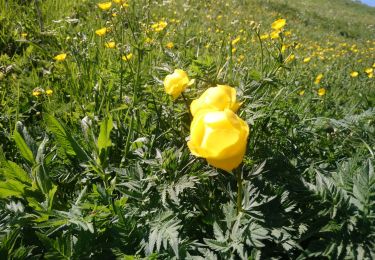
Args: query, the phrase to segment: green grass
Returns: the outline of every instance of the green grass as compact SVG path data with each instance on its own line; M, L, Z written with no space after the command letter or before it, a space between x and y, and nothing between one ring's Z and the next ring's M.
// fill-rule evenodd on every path
M272 258L373 259L375 252L375 177L374 173L375 125L375 80L364 70L372 67L375 61L375 9L345 0L325 1L248 0L226 1L130 1L128 7L120 9L115 2L109 11L101 11L94 1L3 1L0 7L0 259L137 259L141 258L162 259L178 258L185 259L267 259ZM206 89L217 84L225 84L235 87L242 105L237 114L251 126L245 159L236 172L242 176L242 195L238 201L237 176L209 166L204 159L193 156L186 145L191 119L186 106ZM163 79L176 68L184 69L197 82L185 91L186 101L180 97L174 101L164 92ZM271 22L284 17L288 23L279 39L260 39L271 31ZM162 20L168 21L167 27L160 32L153 31L151 25ZM104 26L111 29L101 38L94 32ZM68 54L63 62L53 58L60 53ZM109 40L117 42L114 49L104 47ZM319 73L324 75L319 83L313 83ZM133 57L127 62L121 58L131 53ZM358 71L358 78L349 76L352 71ZM232 47L231 41L238 37L240 41ZM318 96L319 89L327 90L325 95ZM174 48L165 47L171 41ZM42 91L35 97L33 91Z

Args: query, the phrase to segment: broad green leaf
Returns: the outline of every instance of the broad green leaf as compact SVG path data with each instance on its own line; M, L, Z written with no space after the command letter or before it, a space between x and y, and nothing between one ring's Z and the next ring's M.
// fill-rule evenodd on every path
M23 158L24 158L29 162L32 164L36 163L32 152L28 146L27 145L20 133L16 130L15 132L14 130L13 139L14 139L19 150Z
M113 128L113 121L111 116L107 117L109 118L104 119L100 126L100 132L97 143L98 148L99 152L100 153L102 149L105 149L111 146L112 144L110 137L110 133Z

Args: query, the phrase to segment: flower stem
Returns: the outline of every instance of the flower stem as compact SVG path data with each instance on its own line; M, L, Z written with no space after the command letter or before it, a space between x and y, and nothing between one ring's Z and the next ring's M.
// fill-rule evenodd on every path
M192 120L192 115L191 115L189 106L186 98L184 94L182 92L181 95L183 98L187 111L189 115L190 120Z
M242 210L242 183L243 179L242 178L242 173L240 169L238 168L235 173L236 174L237 186L237 216Z

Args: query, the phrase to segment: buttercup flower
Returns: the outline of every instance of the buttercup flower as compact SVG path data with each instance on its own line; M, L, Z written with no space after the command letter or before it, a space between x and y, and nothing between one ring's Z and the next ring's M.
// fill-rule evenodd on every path
M318 93L319 96L324 96L326 93L326 89L324 88L319 88L317 93Z
M284 27L286 23L286 19L279 19L275 21L274 21L271 26L272 28L272 29L276 30L280 30Z
M99 36L104 36L107 32L107 28L105 27L102 28L95 31L95 33Z
M109 41L111 42L106 42L105 45L106 48L111 48L112 49L116 47L116 43L113 41Z
M170 95L172 95L173 99L176 99L186 88L194 83L194 79L191 80L190 81L186 72L180 69L175 69L173 74L171 74L167 75L163 82L164 84L165 92Z
M63 54L60 54L54 57L53 59L57 61L64 61L66 59L67 55L66 53L61 53Z
M195 116L191 124L191 129L190 141L188 141L188 146L193 155L205 158L210 165L227 171L231 171L240 165L243 159L246 149L249 130L247 123L240 118L230 109L226 109L223 111L202 111Z
M317 84L319 84L322 78L323 78L323 74L319 74L315 79L314 83Z
M295 61L295 56L296 55L292 54L288 56L285 60L286 63L289 63L293 61L294 59Z
M168 42L166 45L166 46L168 49L172 49L174 46L173 42Z
M359 74L357 71L354 71L350 73L350 76L353 78L357 77Z
M47 89L45 92L47 96L49 96L53 94L53 90L51 89Z
M209 88L197 99L193 100L190 107L191 112L194 117L200 110L222 111L226 109L229 109L235 112L237 111L241 104L241 103L236 102L236 89L226 85L217 85L219 86Z
M98 6L100 9L105 11L111 8L112 3L110 2L105 2L101 3L98 3Z
M34 88L32 92L32 95L36 97L37 97L41 96L44 92L45 91L41 88L37 87L38 88Z
M131 60L133 56L132 52L131 54L130 52L129 54L122 56L122 60L127 61Z

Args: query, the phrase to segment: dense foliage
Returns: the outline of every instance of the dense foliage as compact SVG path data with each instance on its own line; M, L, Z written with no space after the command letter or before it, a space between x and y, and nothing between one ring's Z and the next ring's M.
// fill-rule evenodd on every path
M104 6L95 1L37 1L1 0L0 9L0 259L168 259L172 258L189 259L375 259L375 87L373 73L375 65L375 10L350 1L288 1L280 0L184 1L118 0ZM193 156L187 146L191 116L187 107L207 89L219 83L237 88L237 101L242 103L237 113L249 124L250 131L245 159L234 175L210 166L204 159ZM195 83L187 88L184 95L174 100L164 92L163 79L177 68L186 70ZM285 29L275 33L270 24L280 18L286 19ZM243 188L238 201L238 183ZM332 16L332 5L336 5Z

